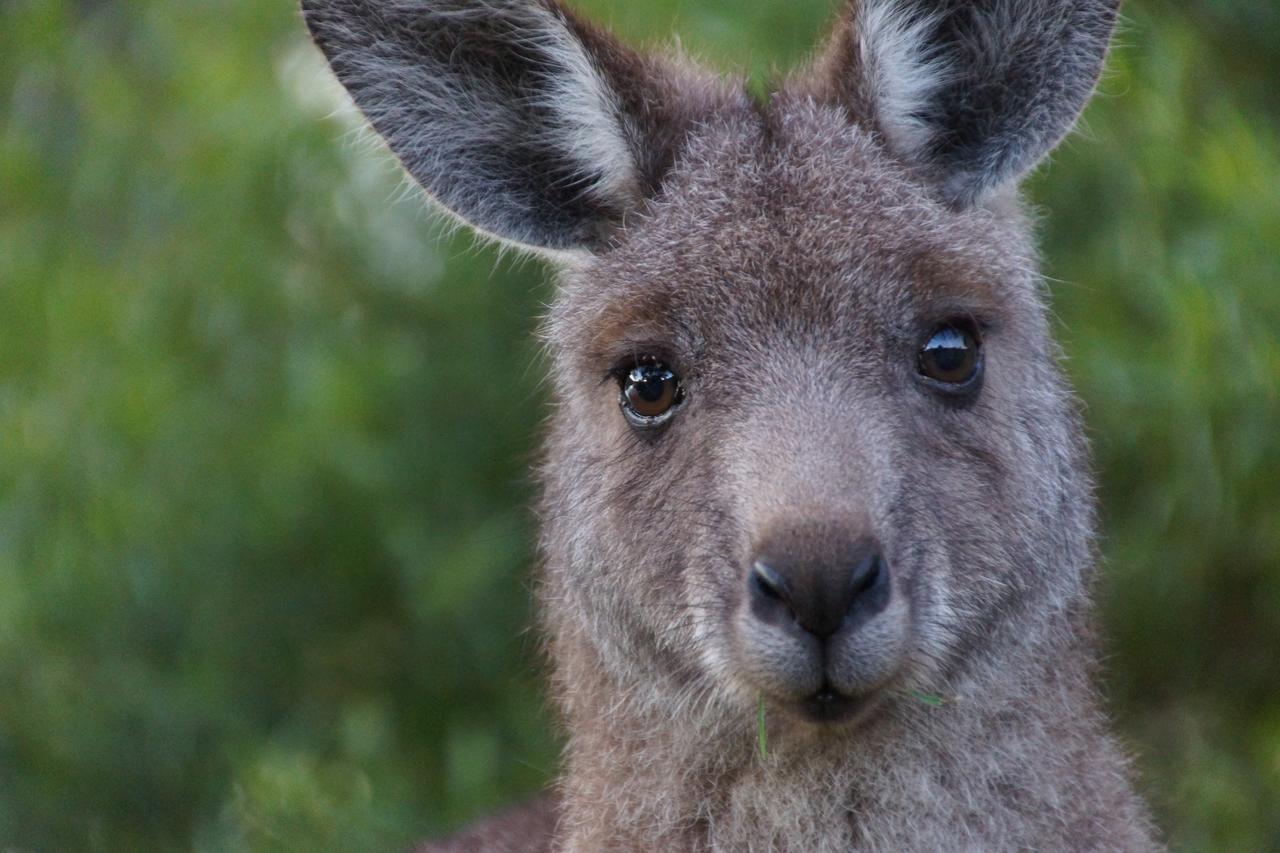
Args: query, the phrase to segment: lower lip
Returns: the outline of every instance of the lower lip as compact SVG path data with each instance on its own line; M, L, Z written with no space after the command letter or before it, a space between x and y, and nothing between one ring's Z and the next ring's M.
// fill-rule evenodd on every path
M802 701L799 706L802 715L808 720L818 723L834 723L846 721L852 718L867 706L867 698L842 696L828 691L824 691Z

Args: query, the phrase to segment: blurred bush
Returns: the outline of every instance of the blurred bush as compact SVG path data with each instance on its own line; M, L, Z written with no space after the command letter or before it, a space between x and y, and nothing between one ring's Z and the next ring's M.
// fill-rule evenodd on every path
M531 532L527 470L543 411L536 390L544 364L529 334L549 292L537 265L512 263L438 228L381 150L363 143L289 2L12 0L0 7L0 845L29 849L394 849L540 787L557 765L527 601ZM1110 72L1086 125L1031 188L1048 213L1044 241L1069 368L1089 408L1103 501L1110 695L1164 826L1179 848L1280 849L1280 260L1280 8L1268 0L1134 0ZM578 4L632 38L658 41L679 30L687 49L761 78L799 59L819 33L828 2L586 0Z

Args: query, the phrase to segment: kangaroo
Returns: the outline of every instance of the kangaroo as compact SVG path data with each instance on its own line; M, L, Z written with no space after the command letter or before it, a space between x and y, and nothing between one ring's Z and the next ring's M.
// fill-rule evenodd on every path
M1016 185L1069 131L1095 88L1107 51L1119 0L852 0L811 62L762 97L681 57L635 52L553 0L302 0L305 21L340 82L410 175L437 203L481 234L548 258L560 274L545 326L554 401L541 471L539 608L554 672L553 695L567 735L564 773L546 797L424 850L556 851L1153 850L1160 844L1095 689L1093 498L1079 409L1060 372L1028 217Z

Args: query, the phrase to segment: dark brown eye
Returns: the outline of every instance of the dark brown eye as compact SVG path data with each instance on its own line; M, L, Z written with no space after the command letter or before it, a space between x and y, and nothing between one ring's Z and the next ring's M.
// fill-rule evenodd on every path
M964 324L948 323L936 329L923 344L918 356L918 369L921 375L940 384L950 391L967 391L979 376L981 367L978 336L975 331Z
M683 394L678 376L662 362L650 362L635 365L622 376L622 386L621 405L632 422L644 426L659 422L681 402Z

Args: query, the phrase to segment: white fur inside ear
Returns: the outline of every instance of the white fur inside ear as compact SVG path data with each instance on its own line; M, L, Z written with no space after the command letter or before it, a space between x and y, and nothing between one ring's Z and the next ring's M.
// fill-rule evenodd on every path
M544 48L565 71L554 76L545 96L547 113L554 117L547 131L556 147L580 167L582 176L597 175L598 179L589 191L602 200L617 202L639 196L640 184L635 156L629 143L625 117L613 93L579 43L560 22L548 20Z
M482 234L518 248L551 254L592 245L597 225L633 206L641 190L639 133L625 113L598 60L554 4L538 0L303 0L308 22L338 75L369 120L413 178L450 213Z
M859 31L858 45L881 127L893 148L905 155L916 155L926 148L933 130L928 121L927 106L935 94L952 79L954 68L933 44L929 36L939 21L936 14L913 13L895 0L862 0L858 21Z

